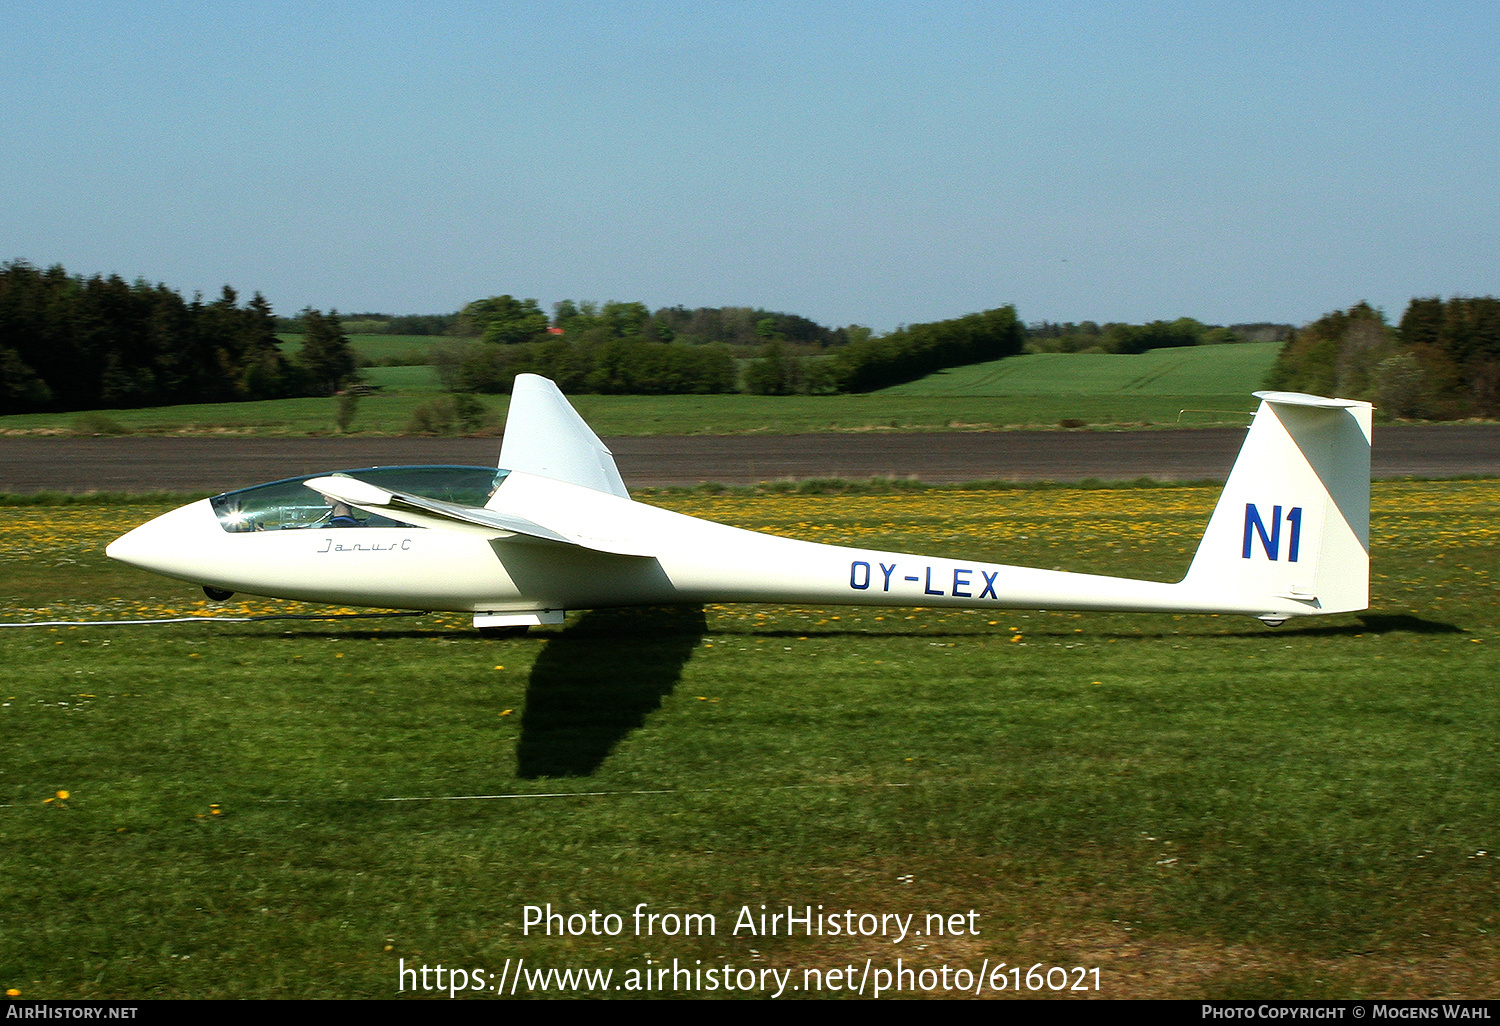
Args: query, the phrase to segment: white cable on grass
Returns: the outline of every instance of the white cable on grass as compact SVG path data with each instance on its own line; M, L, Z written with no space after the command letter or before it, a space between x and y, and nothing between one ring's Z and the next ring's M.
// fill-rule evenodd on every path
M680 788L578 792L541 792L443 796L430 796L318 799L278 798L246 799L247 804L313 804L335 800L345 804L352 802L376 802L380 803L468 801L491 800L642 796L758 791L763 792L793 790L864 787L891 788L962 786L996 786L993 782L959 781L923 781L919 782L887 782L870 785L828 783L774 785L751 788ZM0 804L0 808L23 808L21 803Z
M276 620L331 620L351 618L423 617L427 612L388 612L383 613L329 614L265 614L243 617L221 616L195 616L151 619L75 621L67 620L8 622L0 623L0 628L15 627L100 626L144 625L180 623L243 623Z

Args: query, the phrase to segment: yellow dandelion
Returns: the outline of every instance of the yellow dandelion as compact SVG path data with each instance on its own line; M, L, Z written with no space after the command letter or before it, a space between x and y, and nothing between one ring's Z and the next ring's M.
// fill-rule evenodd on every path
M55 797L59 800L65 801L70 798L70 792L67 790L58 790Z

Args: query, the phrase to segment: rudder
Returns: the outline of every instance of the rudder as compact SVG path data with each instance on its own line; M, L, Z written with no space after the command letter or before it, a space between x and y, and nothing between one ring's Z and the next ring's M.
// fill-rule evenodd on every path
M1360 610L1368 607L1371 403L1284 392L1256 392L1261 402L1183 585L1219 591L1239 605L1268 599L1264 620L1280 620L1291 609L1310 614Z

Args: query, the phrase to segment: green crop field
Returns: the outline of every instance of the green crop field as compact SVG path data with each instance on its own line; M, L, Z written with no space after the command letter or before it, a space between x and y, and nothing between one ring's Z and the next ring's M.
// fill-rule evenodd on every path
M1260 387L1277 347L1272 343L1162 350L1134 356L1063 354L1023 356L939 373L914 383L863 395L807 396L708 395L704 396L575 396L574 404L599 434L606 436L672 434L809 433L832 431L885 431L988 430L1086 425L1109 428L1223 424L1244 425L1257 404L1250 394ZM322 434L335 431L337 403L325 397L100 411L123 431L154 433ZM361 374L381 391L361 399L350 431L365 434L406 434L418 407L437 398L441 387L430 366L368 367ZM0 433L95 433L97 419L77 413L0 416ZM368 356L389 340L392 353L403 352L430 336L357 336L357 347ZM501 422L508 405L508 396L484 396L482 400Z
M780 396L728 395L686 396L569 396L570 400L600 436L677 434L810 433L834 431L926 431L1054 428L1063 422L1111 428L1173 425L1247 424L1257 402L1247 391L1241 395L1164 396L1107 394L998 397L891 395ZM139 433L294 435L335 433L337 401L331 398L303 398L267 401L99 411L122 430ZM350 431L359 434L406 434L416 409L439 395L422 377L427 368L369 368L370 381L388 385L381 393L360 398ZM77 413L0 416L0 433L97 433L97 417ZM502 421L509 404L507 395L478 397Z
M427 349L436 342L450 341L443 336L418 335L353 334L346 336L358 356L368 361L376 361L392 358L404 358L411 354L425 355ZM280 341L282 351L291 356L302 346L303 336L295 334L282 334L277 336Z
M411 393L433 393L442 391L441 382L433 368L427 365L409 365L411 366L368 367L361 370L361 381L384 391Z
M1500 987L1500 701L1500 610L1495 589L1500 482L1376 483L1372 610L1266 629L1249 618L750 606L581 612L519 640L484 639L458 618L0 628L0 987L21 998L390 997L459 985L509 993L710 996L864 992L1123 997L1490 996ZM1170 580L1182 573L1215 498L1212 489L937 491L887 495L651 496L684 512L796 537ZM165 505L0 506L0 586L6 621L306 612L296 604L238 598L214 607L195 589L109 563L104 542ZM821 927L786 936L786 907Z
M885 390L885 394L935 396L1087 396L1108 395L1201 397L1216 394L1238 398L1261 387L1281 348L1280 342L1158 349L1135 355L1088 354L1032 354L940 371L920 380Z

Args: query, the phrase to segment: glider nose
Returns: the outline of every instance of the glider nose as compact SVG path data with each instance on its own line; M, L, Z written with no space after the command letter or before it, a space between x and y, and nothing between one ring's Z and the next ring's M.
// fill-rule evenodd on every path
M213 535L222 533L210 503L205 499L179 508L150 520L116 539L105 548L106 555L113 559L153 572L174 577L192 579L206 543L213 541Z

